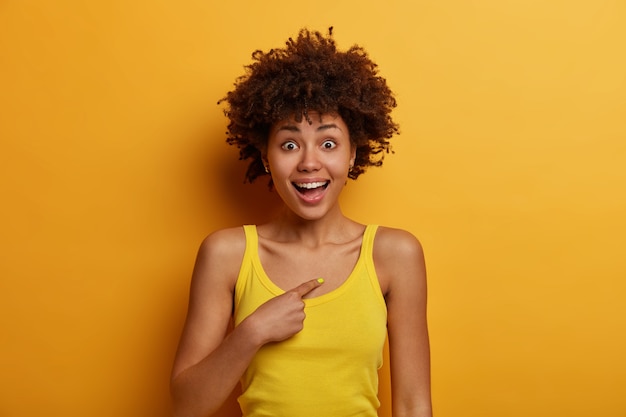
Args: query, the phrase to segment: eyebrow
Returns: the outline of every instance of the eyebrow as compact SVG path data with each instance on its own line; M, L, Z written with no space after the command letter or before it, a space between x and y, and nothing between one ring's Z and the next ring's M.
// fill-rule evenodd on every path
M341 132L341 128L337 125L333 123L327 123L329 124L324 124L319 126L316 130L318 132L327 130L332 129L339 129ZM288 125L290 124L282 126L276 131L279 131L300 132L300 130L298 126L294 125Z

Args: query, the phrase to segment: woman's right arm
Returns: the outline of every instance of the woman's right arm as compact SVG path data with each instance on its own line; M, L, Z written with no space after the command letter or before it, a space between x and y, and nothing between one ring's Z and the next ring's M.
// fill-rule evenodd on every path
M174 363L171 378L171 390L175 417L207 416L214 413L228 397L260 346L255 337L254 329L243 323L227 335L228 327L232 315L234 287L245 248L245 239L242 229L228 229L214 233L206 238L201 245L197 257L192 278L187 316Z
M269 342L279 342L288 338L301 330L305 318L303 296L321 284L316 280L311 280L264 303L229 333L227 333L233 309L234 288L245 248L243 228L222 230L207 237L200 247L193 273L187 317L172 370L171 387L174 412L175 417L196 417L212 415L229 396L260 347Z

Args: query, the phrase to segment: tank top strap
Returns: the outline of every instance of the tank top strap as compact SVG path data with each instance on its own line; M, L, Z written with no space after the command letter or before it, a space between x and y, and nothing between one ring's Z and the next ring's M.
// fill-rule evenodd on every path
M243 228L246 240L245 249L238 277L235 286L235 308L236 310L241 300L244 288L247 284L248 279L250 279L255 257L258 257L258 235L256 225L244 225Z
M366 227L363 237L361 249L361 257L368 272L367 275L378 300L386 310L386 303L380 285L376 271L373 258L374 242L377 230L379 226L375 224L368 224Z
M246 252L248 252L252 249L256 250L258 246L258 235L256 225L244 225L243 227L245 235L246 241Z
M373 247L374 239L379 225L371 224L367 225L363 235L362 246L362 252L370 257L373 253Z

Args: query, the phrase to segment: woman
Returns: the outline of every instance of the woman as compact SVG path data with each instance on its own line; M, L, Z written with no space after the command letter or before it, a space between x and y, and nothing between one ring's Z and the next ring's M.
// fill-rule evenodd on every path
M365 51L357 45L342 53L336 49L330 28L328 36L302 29L296 40L289 39L285 48L253 53L254 62L226 96L229 142L239 147L241 158L251 160L246 176L249 181L267 174L284 207L278 216L266 224L217 231L208 236L201 245L193 273L188 314L173 368L171 386L176 416L206 416L215 413L239 381L243 387L239 401L244 416L328 417L376 416L379 405L377 371L381 364L385 336L389 341L393 416L431 417L428 333L426 319L426 283L423 253L418 240L406 231L357 223L343 215L338 200L348 178L355 179L368 167L381 165L384 154L389 151L389 139L399 130L389 115L397 102ZM231 319L236 327L228 331Z

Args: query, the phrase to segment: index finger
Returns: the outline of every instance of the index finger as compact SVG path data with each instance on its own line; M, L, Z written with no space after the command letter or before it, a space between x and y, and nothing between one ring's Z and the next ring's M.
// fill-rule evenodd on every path
M296 293L301 297L302 297L310 292L314 289L320 286L324 282L323 278L317 278L319 279L314 279L303 283L296 287L291 290L292 291Z

